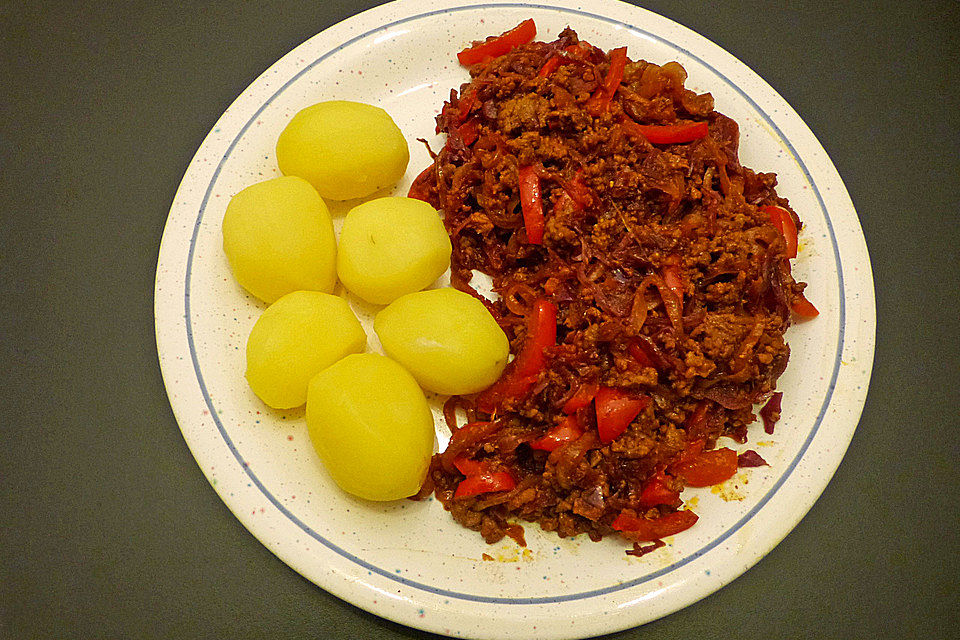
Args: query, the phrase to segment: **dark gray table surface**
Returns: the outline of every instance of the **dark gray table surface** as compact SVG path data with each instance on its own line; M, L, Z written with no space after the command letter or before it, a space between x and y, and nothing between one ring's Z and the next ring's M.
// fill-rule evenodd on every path
M157 361L153 320L153 281L162 228L179 180L200 142L224 109L260 72L311 35L376 3L366 0L304 2L122 2L3 2L0 6L0 159L0 368L0 638L423 638L432 636L377 618L320 590L282 563L244 529L209 486L189 453L168 404ZM651 624L611 636L618 638L960 638L958 427L960 220L960 6L955 2L713 2L657 0L642 4L712 39L759 73L799 112L831 155L858 210L874 266L879 321L872 384L859 429L837 474L810 513L774 551L739 579L698 603Z

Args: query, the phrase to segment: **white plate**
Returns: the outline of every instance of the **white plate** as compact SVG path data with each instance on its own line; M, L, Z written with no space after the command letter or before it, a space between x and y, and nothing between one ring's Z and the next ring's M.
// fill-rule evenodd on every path
M875 312L871 268L858 219L843 184L822 147L791 107L746 66L706 39L663 17L616 1L526 3L401 0L357 15L308 40L266 71L224 113L191 162L170 211L159 256L155 297L157 342L165 384L182 433L210 483L245 526L287 564L328 591L375 614L424 630L466 637L513 638L570 638L615 631L647 622L695 602L737 577L776 545L811 507L836 469L854 432L865 397L874 350ZM245 340L263 305L244 293L232 278L221 248L220 222L229 197L251 183L278 175L273 146L280 131L297 110L324 99L352 99L380 105L390 112L409 140L412 156L406 177L394 192L401 195L429 159L417 136L433 140L433 118L449 91L467 79L454 54L470 41L504 31L527 17L536 18L539 40L552 40L567 24L604 49L628 44L630 56L659 63L678 59L689 72L688 87L715 95L717 109L740 122L741 158L748 167L778 173L781 192L806 222L794 273L810 283L808 295L822 312L818 319L790 328L791 361L779 384L785 393L783 417L773 438L754 425L749 446L758 449L771 466L743 471L720 490L691 490L700 522L662 549L641 558L627 557L623 540L562 540L527 524L528 550L519 550L511 541L488 547L477 534L457 526L436 501L370 504L345 496L332 483L312 451L301 412L270 412L251 394L243 378ZM353 302L368 330L371 351L380 348L370 327L371 308ZM438 439L444 444L447 433L438 419Z

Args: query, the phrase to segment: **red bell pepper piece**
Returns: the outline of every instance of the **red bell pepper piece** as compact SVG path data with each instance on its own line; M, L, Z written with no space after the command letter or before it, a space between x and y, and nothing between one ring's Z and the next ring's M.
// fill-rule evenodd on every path
M606 111L622 80L627 60L626 47L620 47L610 51L610 65L602 84L588 101L585 106L592 115L598 115Z
M661 471L650 477L643 485L641 490L640 501L641 506L649 508L663 504L670 505L675 504L680 496L679 492L669 488L666 484L664 473Z
M480 410L491 414L507 400L520 398L524 397L536 381L536 376L523 377L516 375L516 371L507 371L501 378L490 387L481 393L477 400L477 406Z
M533 385L546 362L546 350L556 345L557 323L557 306L545 299L538 299L528 319L527 338L520 352L500 379L478 397L477 407L490 414L507 399L522 397Z
M759 208L764 212L768 214L773 225L778 229L785 240L786 244L786 254L787 258L796 258L798 253L798 231L793 218L789 211L779 206L766 205Z
M458 122L464 122L468 117L470 113L476 104L477 100L476 90L465 96L461 96L461 99L459 103L458 118L457 117Z
M698 518L693 512L685 510L662 516L652 520L638 517L626 511L622 512L610 525L615 529L628 534L631 539L638 541L653 541L679 533L691 527L697 522Z
M492 471L488 461L477 461L463 456L459 456L452 461L457 470L464 475L465 479L460 482L454 494L454 498L465 498L489 492L510 490L516 486L516 481L508 471Z
M540 187L540 180L535 166L527 166L519 169L519 186L522 211L528 241L532 244L542 244L545 225Z
M672 464L668 468L668 470L671 474L676 475L675 468L679 465L687 463L698 457L703 450L706 442L702 439L696 439L696 440L689 442L684 450Z
M560 55L555 55L544 63L538 72L538 77L548 77L560 64L562 60Z
M607 387L599 387L595 399L598 433L601 441L606 444L612 441L624 432L633 420L650 402L650 397L640 396L619 389Z
M608 101L617 91L622 81L627 60L627 47L621 47L610 50L610 65L603 83L603 88L608 97Z
M429 183L433 178L434 166L431 162L414 180L408 192L407 197L420 200L425 202L429 202Z
M546 349L556 345L557 327L557 306L548 300L541 298L535 302L532 314L528 320L528 336L523 348L517 359L516 371L520 376L537 375L544 367L546 360Z
M472 145L477 139L479 132L479 118L474 117L467 120L457 128L460 136L466 146Z
M453 464L460 473L467 477L480 474L482 472L487 471L490 465L482 461L477 461L464 456L460 456L454 459Z
M700 400L693 412L687 418L684 425L688 439L699 440L699 449L702 450L703 446L703 442L702 438L706 435L706 419L709 406L709 400Z
M803 319L811 319L818 316L819 312L813 304L801 293L792 303L791 306L792 311L798 316Z
M671 466L671 472L682 478L687 486L698 487L712 486L721 483L734 475L738 467L737 453L728 447L709 451L704 451L692 459L676 463Z
M516 481L510 473L505 471L498 471L490 473L481 473L477 475L468 476L460 482L454 494L454 499L461 499L470 497L485 493L507 491L516 487Z
M563 413L568 414L573 414L580 409L589 405L594 399L599 388L597 384L591 383L584 383L577 390L565 403L562 408Z
M527 19L512 29L498 36L490 38L483 42L478 43L460 52L457 56L460 63L465 66L486 62L496 57L506 54L514 48L532 41L536 35L536 26L533 19Z
M530 443L531 448L551 452L558 448L562 445L576 440L582 436L584 432L575 416L570 415L563 422L547 431L544 435Z
M635 137L641 136L647 139L651 144L674 144L691 142L706 137L709 133L707 122L692 122L670 125L641 125L625 117L621 125L626 134Z

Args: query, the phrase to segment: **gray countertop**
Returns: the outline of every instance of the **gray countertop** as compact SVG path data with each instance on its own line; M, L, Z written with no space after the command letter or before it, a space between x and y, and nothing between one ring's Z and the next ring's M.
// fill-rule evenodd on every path
M204 136L225 108L257 75L290 49L325 28L377 3L366 0L323 0L307 3L210 1L186 8L177 2L0 2L0 101L4 116L0 122L0 311L0 638L415 638L434 637L378 618L323 592L282 563L239 524L205 480L180 435L165 393L157 361L153 320L153 283L161 231L180 178ZM712 39L760 74L799 112L830 154L857 207L873 262L878 316L876 361L866 408L846 457L822 497L794 531L753 569L705 600L655 622L610 638L960 638L957 436L960 311L960 10L955 2L800 2L663 0L640 3Z

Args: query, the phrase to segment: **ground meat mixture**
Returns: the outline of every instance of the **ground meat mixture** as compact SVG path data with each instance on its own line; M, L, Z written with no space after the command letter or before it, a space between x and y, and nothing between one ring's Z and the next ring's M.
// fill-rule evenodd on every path
M594 541L617 531L633 542L656 540L691 526L696 519L679 498L684 486L706 486L736 471L736 453L716 445L722 435L744 443L755 405L770 397L790 355L783 337L806 286L792 279L789 258L795 256L799 217L775 191L776 175L755 172L738 162L738 124L715 110L712 96L685 89L686 72L678 63L656 64L628 59L624 48L605 52L582 41L568 28L553 43L530 42L470 67L471 81L450 95L436 121L447 142L412 186L411 194L441 209L452 244L452 284L482 300L509 338L514 359L494 386L476 396L451 398L444 410L453 435L447 449L434 457L421 497L433 493L456 520L493 543L508 535L523 543L522 520L564 537L585 533ZM470 285L475 271L489 275L498 298L491 302ZM457 409L465 411L468 424L457 425ZM634 556L654 547L632 548Z

